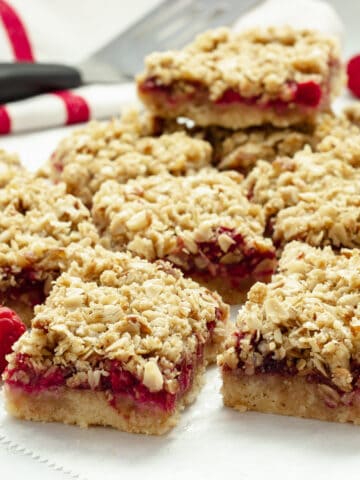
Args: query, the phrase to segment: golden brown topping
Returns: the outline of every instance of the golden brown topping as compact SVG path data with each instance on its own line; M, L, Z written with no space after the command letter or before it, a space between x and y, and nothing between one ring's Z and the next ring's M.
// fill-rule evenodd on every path
M48 278L49 274L60 271L66 263L65 248L73 242L81 242L85 245L93 244L99 239L89 212L79 199L65 193L65 184L54 186L44 179L36 179L29 175L16 177L4 188L0 190L0 288L16 286L16 276L25 269L33 280L43 280Z
M121 119L114 119L109 122L92 122L63 140L60 144L51 158L49 165L41 171L40 175L50 176L52 180L65 182L68 192L81 198L87 206L91 205L93 195L106 180L113 179L124 183L128 180L140 176L145 176L168 172L177 175L182 175L192 170L197 170L210 164L212 151L211 147L207 142L189 137L183 132L178 132L152 137L157 133L157 129L154 125L154 119L145 115L141 115L136 111L126 111Z
M0 149L0 188L4 187L13 177L20 174L24 174L26 172L24 168L21 164L19 159L17 155L8 153Z
M357 125L351 122L343 115L337 116L326 114L321 116L321 120L317 123L314 134L316 143L316 151L323 152L331 152L334 157L345 161L355 167L360 167L360 130Z
M202 346L209 338L208 324L216 321L213 341L221 343L225 335L225 320L228 315L228 308L216 294L183 277L181 273L165 263L150 263L125 253L113 253L100 247L79 249L74 245L70 247L74 261L69 270L58 278L45 304L37 307L32 330L23 336L16 344L9 363L15 362L17 353L29 355L31 363L41 369L48 369L51 365L75 367L75 374L66 382L73 388L91 373L104 370L105 361L119 361L123 368L142 380L150 391L158 391L164 387L174 392L174 381L178 379L180 364L183 360L191 360L196 354L199 342Z
M257 248L270 248L272 243L262 237L264 226L264 215L261 207L250 203L241 191L242 176L235 172L217 172L216 170L208 169L186 177L175 177L168 175L162 175L133 180L124 185L112 181L106 182L94 197L93 216L95 222L111 247L121 250L126 248L135 253L150 260L166 257L178 264L182 258L175 259L173 254L177 254L183 246L187 253L196 254L199 249L198 242L211 242L216 236L221 226L241 234L245 241ZM230 237L224 235L220 241L224 252L229 246Z
M342 155L337 155L337 149L322 153L312 153L308 147L296 154L293 159L285 158L279 158L271 164L260 161L247 178L244 186L253 201L264 206L268 218L275 216L272 220L273 237L276 242L283 244L291 240L301 240L316 246L330 245L352 247L360 246L360 224L359 213L360 171L344 161L346 149Z
M194 42L180 51L171 51L159 53L153 53L146 58L146 72L138 77L138 83L150 78L162 85L176 84L187 94L198 85L205 86L209 92L211 100L218 100L228 88L240 92L243 97L261 97L265 101L272 98L280 98L287 102L292 94L291 87L293 82L299 83L313 81L328 89L328 83L333 65L339 63L339 49L336 41L317 32L306 30L295 30L288 27L272 27L264 29L254 29L240 33L235 33L225 27L203 33L196 38Z

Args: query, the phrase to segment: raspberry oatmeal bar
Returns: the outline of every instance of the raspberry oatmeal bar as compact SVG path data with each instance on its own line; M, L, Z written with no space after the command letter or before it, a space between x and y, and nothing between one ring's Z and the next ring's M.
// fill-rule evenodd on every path
M216 294L183 277L181 272L165 262L151 263L124 253L113 253L98 247L94 250L89 248L77 253L77 258L68 271L58 278L45 304L37 307L32 327L15 345L4 375L7 410L16 417L39 421L55 421L83 426L96 425L109 425L124 431L151 434L163 434L177 423L180 411L195 399L201 384L206 363L213 360L224 341L229 309Z
M319 112L329 109L331 98L338 93L343 80L343 71L340 64L339 49L336 41L317 32L306 30L294 30L288 27L277 28L272 27L265 29L255 29L237 34L225 28L209 31L197 37L195 41L182 50L150 54L146 60L146 70L137 79L139 96L144 103L156 116L173 118L184 116L194 120L196 124L201 126L216 125L234 129L266 124L282 127L312 121Z
M66 247L73 242L84 244L93 244L99 239L96 230L91 220L90 213L80 200L75 197L66 194L64 183L54 186L44 179L35 179L30 174L25 176L17 176L5 187L0 190L0 302L12 308L28 323L32 315L33 306L43 301L50 288L51 283L66 265L67 258Z
M67 192L79 197L87 206L91 206L93 194L98 190L104 181L113 179L124 183L128 180L137 177L169 172L174 175L182 175L192 170L197 170L210 164L212 152L211 146L207 142L187 136L185 132L175 132L171 134L156 135L160 133L155 119L132 110L124 114L121 119L114 119L109 122L92 122L63 140L57 148L45 170L41 170L40 175L48 176L55 182L64 181L67 187Z
M222 371L224 404L242 411L251 410L332 421L360 423L360 312L358 307L360 295L360 251L343 249L337 254L328 247L319 249L295 241L286 246L279 264L279 272L269 285L258 283L249 291L248 300L239 313L235 330L228 339L225 352L218 357Z
M200 282L219 291L229 303L238 303L243 297L243 289L251 280L267 280L272 274L275 264L275 253L271 240L263 238L264 216L261 206L251 204L241 192L241 175L235 172L220 172L208 169L186 177L174 177L170 175L162 175L132 180L124 185L111 181L104 183L94 198L93 217L107 247L117 250L127 249L134 253L151 261L158 259L166 259Z
M360 247L360 205L359 201L360 189L360 171L349 164L345 161L345 150L342 158L336 158L336 149L314 154L308 147L296 154L293 159L287 158L279 158L272 163L259 161L245 181L244 187L250 200L264 206L268 222L268 228L276 245L281 246L292 240L300 240L315 246L331 245L336 248L341 247ZM360 135L358 141L360 145Z

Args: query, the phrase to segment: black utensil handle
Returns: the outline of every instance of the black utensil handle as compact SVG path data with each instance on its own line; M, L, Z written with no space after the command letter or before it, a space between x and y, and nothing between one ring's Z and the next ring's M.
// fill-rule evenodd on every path
M78 87L82 84L81 76L79 72L76 68L64 65L41 63L0 63L0 104L29 97L35 95L52 91Z

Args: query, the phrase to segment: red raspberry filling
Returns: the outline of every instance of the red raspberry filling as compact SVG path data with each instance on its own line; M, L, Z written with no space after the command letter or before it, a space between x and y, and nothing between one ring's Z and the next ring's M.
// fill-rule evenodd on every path
M290 103L294 103L300 106L316 108L320 103L322 95L322 90L319 84L313 81L298 83L292 82L290 86L292 91L292 99L289 101L285 101L279 98L270 100L266 102L261 102L261 96L245 97L235 90L231 89L227 89L214 103L217 105L227 105L239 103L250 105L258 104L259 108L273 108L282 110L287 107ZM173 105L192 98L195 94L176 93L174 85L163 85L158 83L156 78L151 77L145 80L139 87L140 91L145 93L156 94L164 96L167 102ZM204 100L204 94L205 90L199 85L192 83L191 84L197 91L200 98Z
M26 330L26 327L16 313L10 309L6 307L0 307L0 373L3 372L7 364L5 357L11 352L12 346L20 337Z
M360 98L360 55L356 55L350 59L347 65L347 76L348 74L347 84L349 89L356 97Z
M152 77L150 77L145 80L145 81L141 83L139 87L141 91L145 92L156 93L154 92L169 94L171 93L171 86L163 85L157 83L156 78Z
M107 361L105 367L108 372L108 376L102 376L99 384L96 390L101 391L107 391L113 394L110 404L116 408L116 396L122 396L127 397L133 400L137 405L155 407L167 412L173 411L176 406L176 401L191 387L193 380L195 367L201 360L203 353L203 347L199 344L197 353L191 361L187 361L183 360L179 366L179 373L178 377L179 385L179 390L174 395L164 390L157 392L151 392L139 379L129 372L123 369L121 363L117 361ZM72 376L75 372L72 368L66 368L54 366L49 369L45 372L36 370L34 366L31 365L27 356L22 354L18 354L16 360L16 368L6 370L6 383L11 386L20 387L28 393L32 393L64 386L68 378ZM77 389L91 389L90 385L86 382L78 386Z
M138 404L157 407L165 411L172 411L175 407L176 396L164 390L157 392L150 392L148 388L144 385L133 375L129 372L124 370L118 362L113 362L111 368L109 377L102 377L102 381L101 390L108 390L115 394L119 394L123 396L128 396ZM111 403L115 408L116 404L115 396Z
M274 272L276 259L275 250L271 249L262 251L247 245L245 240L241 234L232 229L225 227L219 227L215 233L214 239L210 241L197 243L199 250L195 256L184 252L185 246L182 239L178 239L178 250L171 255L171 257L178 256L181 261L181 264L186 263L188 267L184 267L184 271L189 274L194 273L206 276L229 278L233 287L236 289L243 280L253 276L257 280L268 278ZM240 252L243 258L236 263L220 263L225 254L218 243L218 238L222 233L226 233L234 242L227 251L226 254ZM270 262L266 262L267 268L257 268L266 260L270 260ZM204 268L199 269L197 260L201 260Z
M296 83L292 84L293 98L288 102L278 99L270 100L265 103L264 106L277 108L286 107L289 103L293 102L299 105L310 107L316 107L320 104L322 93L321 87L313 81L310 81L297 84ZM244 97L240 94L232 89L228 89L224 93L215 103L222 105L236 103L242 103L250 105L257 103L261 97Z

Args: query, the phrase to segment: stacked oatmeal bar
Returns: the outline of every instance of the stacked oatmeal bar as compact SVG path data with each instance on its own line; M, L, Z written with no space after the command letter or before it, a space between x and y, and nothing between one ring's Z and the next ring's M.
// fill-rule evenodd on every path
M182 50L151 54L146 59L146 70L138 78L138 90L140 98L150 110L160 117L188 117L201 126L216 125L233 129L266 124L282 127L311 121L319 112L329 110L331 99L338 93L341 82L341 66L337 42L316 32L283 27L277 28L255 29L240 33L234 33L229 29L221 28L199 35L194 42Z

